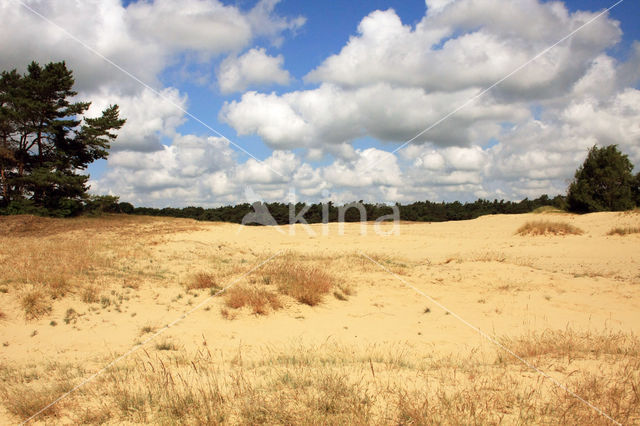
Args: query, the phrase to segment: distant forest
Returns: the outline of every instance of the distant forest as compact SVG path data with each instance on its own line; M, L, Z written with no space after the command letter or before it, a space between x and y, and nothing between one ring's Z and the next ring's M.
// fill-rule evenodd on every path
M399 206L400 220L424 222L436 222L473 219L483 215L496 214L511 214L528 213L540 207L549 206L564 210L566 206L566 197L559 195L553 198L544 195L533 200L525 199L518 202L479 199L474 202L461 203L457 202L433 202L429 201L417 202L405 205L395 204ZM214 208L193 207L177 208L164 208L134 207L128 203L119 203L115 202L102 210L131 214L195 219L201 221L217 221L235 223L241 223L244 216L255 211L253 205L246 203L233 206L226 206ZM290 209L289 204L279 203L259 203L266 208L277 224L283 225L290 223ZM296 215L309 206L303 217L308 223L322 223L323 204L318 203L309 205L302 203L296 203L295 208ZM393 214L392 206L382 204L371 204L360 201L366 211L367 220L373 221L383 216ZM356 208L349 208L345 213L344 222L360 222L360 211ZM339 206L328 202L328 214L329 222L337 222L339 218Z

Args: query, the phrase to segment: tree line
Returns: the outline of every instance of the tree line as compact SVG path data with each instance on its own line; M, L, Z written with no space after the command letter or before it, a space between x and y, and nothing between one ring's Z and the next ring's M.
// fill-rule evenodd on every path
M329 222L338 222L340 209L344 210L344 222L359 222L364 215L369 221L393 214L392 205L367 203L361 200L357 204L364 208L363 216L357 208L331 203L297 203L293 205L282 203L246 203L230 206L207 208L192 206L181 208L168 207L164 208L136 207L126 202L119 202L116 196L94 197L94 209L104 212L193 219L201 221L215 221L235 223L242 223L245 216L256 211L268 211L278 225L289 224L291 214L296 215L304 211L303 219L309 223L322 223L324 208ZM441 202L421 201L408 204L396 204L401 220L427 222L436 222L473 219L484 215L497 214L511 214L528 213L543 206L552 206L558 209L565 209L567 205L566 197L558 195L552 198L545 195L532 200L526 199L520 201L488 200L480 199L473 202Z

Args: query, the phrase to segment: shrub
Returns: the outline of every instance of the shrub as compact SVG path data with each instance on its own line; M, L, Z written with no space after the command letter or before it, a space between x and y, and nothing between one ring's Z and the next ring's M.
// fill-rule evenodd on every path
M532 221L526 223L517 230L516 234L521 235L544 235L548 234L557 235L580 235L584 232L575 226L562 222L540 221Z

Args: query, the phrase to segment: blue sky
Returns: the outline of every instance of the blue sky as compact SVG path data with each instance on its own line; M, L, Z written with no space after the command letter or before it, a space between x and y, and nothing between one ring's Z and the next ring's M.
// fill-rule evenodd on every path
M160 0L141 2L112 0L80 2L28 0L23 7L7 1L0 8L3 18L0 66L21 69L30 61L66 60L75 73L80 98L93 100L92 115L111 103L118 103L128 121L112 148L109 159L90 166L92 192L117 195L137 205L163 206L218 205L249 201L249 197L286 202L291 192L300 200L407 202L424 199L469 201L478 198L518 199L563 192L590 145L617 143L636 165L640 160L640 3L626 0L487 93L469 102L486 88L614 3L593 0L556 2L529 0L457 0L334 2L278 1ZM103 55L147 84L147 89L104 61ZM403 143L463 105L462 109L410 143ZM54 25L45 23L33 10L67 30L74 40ZM185 110L207 124L214 132L186 115Z

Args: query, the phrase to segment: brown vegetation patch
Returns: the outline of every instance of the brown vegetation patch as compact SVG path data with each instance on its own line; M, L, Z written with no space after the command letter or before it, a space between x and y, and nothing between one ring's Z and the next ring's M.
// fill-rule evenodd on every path
M200 289L215 289L217 290L222 288L216 283L216 278L213 274L204 272L200 272L195 274L194 274L190 281L186 285L187 290Z
M306 265L299 262L292 258L286 258L281 260L279 259L267 264L262 272L264 283L273 283L277 288L280 293L294 298L299 302L310 306L314 306L320 303L326 294L330 292L335 281L332 275L315 265Z
M564 222L544 221L531 221L520 227L516 232L517 235L581 235L584 231L570 224Z
M237 286L239 287L232 287L225 292L225 305L233 309L238 309L248 305L254 314L264 315L268 313L269 307L274 310L280 309L282 305L277 294L263 289L251 287Z
M628 226L630 227L617 227L610 230L607 234L609 236L615 235L624 236L626 235L640 233L640 227L632 227Z
M26 292L21 296L20 301L21 306L25 313L25 317L29 320L38 318L50 312L52 308L51 305L51 301L47 295L43 290L38 288L39 289L32 289Z

